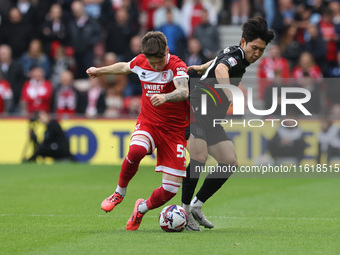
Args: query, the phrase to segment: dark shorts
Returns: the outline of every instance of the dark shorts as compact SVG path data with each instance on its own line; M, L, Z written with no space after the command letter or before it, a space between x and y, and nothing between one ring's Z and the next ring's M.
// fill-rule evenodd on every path
M190 128L190 133L195 137L206 141L208 146L214 145L218 143L223 141L227 141L231 140L227 133L221 125L213 125L215 119L224 119L227 111L229 107L230 103L221 89L220 91L219 98L221 98L221 105L216 105L216 102L211 97L207 97L206 113L204 115L202 112L202 102L201 95L205 93L198 87L191 91L190 98L190 103L192 108Z
M225 141L231 141L230 137L228 135L224 129L221 125L216 125L215 127L211 126L203 125L198 125L198 123L191 123L190 126L190 133L196 138L198 138L206 141L208 146L214 145L220 142Z

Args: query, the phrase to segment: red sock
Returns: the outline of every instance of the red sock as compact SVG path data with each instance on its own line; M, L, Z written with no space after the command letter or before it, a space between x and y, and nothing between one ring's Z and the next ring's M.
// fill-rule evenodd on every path
M146 200L146 203L147 207L149 210L157 208L161 206L167 202L177 194L167 191L161 186L153 191L152 195Z
M126 157L123 162L121 167L121 171L119 177L118 184L121 188L125 188L136 173L138 169L140 161L144 158L147 153L147 151L145 147L138 145L131 145L129 149L128 155Z

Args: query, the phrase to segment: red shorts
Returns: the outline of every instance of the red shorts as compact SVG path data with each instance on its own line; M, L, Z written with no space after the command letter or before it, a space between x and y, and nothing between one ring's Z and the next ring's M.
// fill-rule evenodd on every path
M150 140L152 152L157 147L157 159L156 172L162 172L171 175L181 177L186 177L186 149L185 130L183 129L181 133L174 131L165 130L160 127L146 123L138 121L136 125L135 130L131 137L138 135L142 135L146 137Z

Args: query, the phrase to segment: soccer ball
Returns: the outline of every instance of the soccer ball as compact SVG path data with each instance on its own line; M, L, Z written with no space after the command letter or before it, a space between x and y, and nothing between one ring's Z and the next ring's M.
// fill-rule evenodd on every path
M168 232L180 232L184 230L185 226L187 223L187 214L185 210L181 206L175 205L169 205L164 208L161 212L159 216L159 224L163 231Z

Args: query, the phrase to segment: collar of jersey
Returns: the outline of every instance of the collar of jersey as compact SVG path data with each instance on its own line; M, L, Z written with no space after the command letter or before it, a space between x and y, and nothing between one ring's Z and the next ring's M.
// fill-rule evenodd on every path
M243 50L240 46L237 46L240 51L241 51L242 55L242 59L243 61L246 65L247 66L251 65L250 64L245 58L245 54Z

